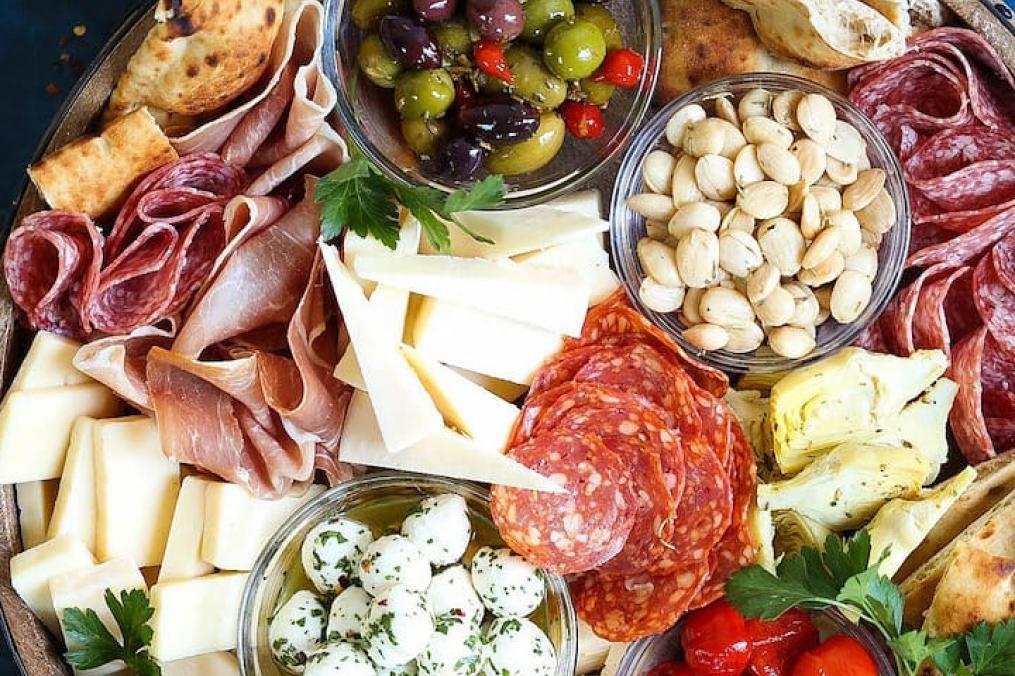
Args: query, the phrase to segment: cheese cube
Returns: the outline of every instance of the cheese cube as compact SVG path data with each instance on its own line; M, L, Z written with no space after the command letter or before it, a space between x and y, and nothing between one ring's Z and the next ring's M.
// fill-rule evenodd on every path
M413 329L413 345L421 352L443 363L523 385L531 384L534 375L546 360L558 352L563 345L563 336L464 306L427 297L422 301Z
M61 476L73 422L78 416L107 417L115 415L120 411L120 402L108 388L95 382L91 383L32 390L9 392L0 406L0 483L14 483L57 478Z
M67 608L76 608L84 611L93 610L104 624L117 639L122 641L122 635L105 600L105 593L108 588L119 601L121 591L138 589L148 591L140 570L130 559L118 558L100 564L83 568L52 577L49 584L55 611L60 620L65 644L69 650L79 649L82 645L70 639L64 626L63 614ZM116 673L125 667L122 661L115 661L98 668L74 672L91 676Z
M342 315L360 366L365 384L375 402L379 424L389 452L398 452L443 428L443 421L433 402L395 344L388 343L366 299L349 272L339 259L335 248L321 243L321 249Z
M194 476L187 476L183 480L175 509L158 578L158 582L198 577L212 573L214 568L201 558L201 547L205 522L204 518L207 488L216 482L210 481Z
M65 534L77 537L92 551L95 547L96 496L95 492L94 451L94 418L82 416L76 419L72 427L71 438L61 479L54 509L48 532L50 538Z
M447 367L408 346L402 346L403 352L436 404L448 425L464 434L481 447L499 452L503 451L507 446L520 411L514 404L505 401Z
M141 567L159 565L162 560L180 485L179 465L165 456L162 450L158 428L154 420L147 417L137 416L96 422L94 427L96 496L96 555L101 561L122 556L131 558Z
M172 661L161 664L162 676L240 676L239 666L236 657L231 653L222 651L204 654Z
M248 574L244 573L220 573L192 579L161 582L152 587L150 601L155 611L151 623L154 634L150 653L162 663L212 652L236 649L241 600Z
M8 391L30 390L90 383L94 382L90 377L75 368L72 361L81 344L77 342L49 332L39 331L36 335Z
M59 482L55 480L45 480L17 484L15 488L18 508L22 544L24 549L32 548L46 540L46 535L53 511Z
M551 268L567 272L576 276L584 284L589 295L589 305L593 306L603 301L619 288L619 279L610 267L608 254L603 248L598 235L584 237L538 251L517 256L513 259L525 266L532 266L538 268Z
M527 386L518 384L481 374L458 367L449 367L455 372L508 402L515 402L525 395L528 390Z
M571 270L534 266L523 266L509 260L492 260L431 255L399 256L388 254L361 255L356 261L356 272L359 276L426 296L457 303L557 333L580 335L588 304L588 291L582 280Z
M478 446L475 442L452 430L446 428L436 434L397 454L386 453L379 432L369 396L358 391L353 393L347 412L339 452L342 461L376 467L429 474L548 492L562 492L561 487L548 478L515 461L502 453Z
M270 538L297 509L324 491L324 486L312 485L305 489L295 489L287 496L274 500L259 500L238 485L222 483L213 483L206 487L205 500L204 527L202 539L201 556L204 561L222 570L245 571L251 570L258 556Z
M62 535L12 557L10 564L12 586L32 611L54 635L59 635L60 627L54 607L49 585L50 578L58 575L94 565L95 560L90 551L79 541L68 535Z

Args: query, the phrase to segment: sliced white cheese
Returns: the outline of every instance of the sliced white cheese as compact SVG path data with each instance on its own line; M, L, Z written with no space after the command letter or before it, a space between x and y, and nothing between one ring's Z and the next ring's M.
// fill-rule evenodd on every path
M102 384L93 383L9 392L0 406L0 483L11 483L60 478L73 422L78 416L107 417L118 414L121 404L111 391Z
M141 572L133 562L124 558L117 558L103 563L74 570L51 578L49 584L55 611L60 620L65 644L69 650L82 648L81 644L71 639L64 626L63 613L67 608L76 608L84 611L93 610L109 631L121 642L123 637L105 600L105 590L110 590L119 600L121 592L137 589L147 592L147 587ZM94 669L84 670L75 669L75 673L90 676L119 673L125 666L122 661L115 661Z
M552 200L545 205L558 209L584 215L595 218L599 218L602 212L601 195L598 190L592 189L591 190L577 191Z
M163 663L207 653L232 650L236 648L242 594L248 577L247 573L219 573L198 578L161 582L151 588L150 602L155 611L150 623L154 633L151 649L152 656Z
M232 653L223 651L199 655L163 663L161 667L163 676L240 676L239 666L236 658Z
M403 352L436 404L448 425L468 437L481 447L500 452L507 447L514 426L520 414L519 407L507 402L433 359L408 346L402 346Z
M201 548L201 558L206 562L222 570L247 571L251 570L259 554L270 538L298 508L324 491L324 486L312 485L307 488L294 488L289 495L276 500L259 500L237 484L213 483L206 487L205 496L204 523Z
M201 552L205 520L206 489L215 482L189 475L183 479L173 516L158 577L159 582L170 580L199 577L213 572L214 567L202 559Z
M39 331L35 337L8 391L30 390L79 384L94 383L92 379L74 367L72 361L81 344L77 342L49 332Z
M17 484L15 488L22 544L24 549L32 548L46 540L48 528L52 516L59 484L58 480L45 480Z
M447 428L398 454L389 454L385 452L369 397L361 392L354 392L348 408L339 453L341 461L376 467L429 474L548 492L562 492L561 487L553 481L500 453L484 449L469 439Z
M61 477L55 506L48 533L50 538L62 535L73 535L83 542L93 552L95 547L96 502L94 460L94 429L95 419L83 416L74 421L62 477Z
M413 344L421 352L443 363L523 385L530 384L535 374L545 361L559 351L563 345L563 336L492 314L458 304L427 297L422 300L413 329Z
M590 626L584 620L578 619L578 625L577 636L578 664L575 672L576 676L580 676L600 671L604 665L613 643L596 635Z
M546 205L540 205L522 209L493 211L469 211L459 212L454 215L469 230L494 242L489 244L477 240L454 225L449 227L450 241L450 253L456 256L494 258L508 257L553 246L589 234L608 232L609 222L591 214L578 212L570 205L564 209ZM425 253L434 253L428 242L424 242L422 248Z
M141 567L160 565L162 560L180 486L179 465L165 456L162 449L158 427L153 419L143 416L97 421L94 425L96 500L96 555L101 561L117 557L129 557Z
M13 556L10 562L11 580L12 586L30 609L54 635L59 635L60 627L54 607L49 582L52 577L68 572L94 565L95 560L91 552L78 540L68 535L63 535Z
M520 399L528 390L527 386L514 383L487 375L481 374L458 367L448 366L455 372L508 402L514 402Z
M399 256L388 254L361 255L356 262L356 273L362 277L426 296L457 303L557 333L580 335L588 305L588 289L573 271L536 266L521 266L509 260L494 260L431 255Z
M387 449L394 454L431 435L443 427L443 421L437 408L395 344L386 341L383 331L378 325L366 299L347 268L339 259L337 249L322 243L321 249L342 315L360 366L367 389L374 400L380 425Z
M589 306L598 305L620 287L620 280L610 267L609 255L602 247L602 243L598 235L593 235L574 240L545 249L517 256L513 259L523 265L557 269L575 275L586 287L589 297Z

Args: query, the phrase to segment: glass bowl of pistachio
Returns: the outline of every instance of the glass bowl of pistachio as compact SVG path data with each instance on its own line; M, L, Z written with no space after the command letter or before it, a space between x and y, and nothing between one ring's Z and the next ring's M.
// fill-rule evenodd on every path
M686 93L663 108L642 128L626 155L612 195L612 247L629 297L650 319L705 361L731 372L780 372L819 358L855 341L883 312L900 283L910 238L910 206L900 163L875 125L846 99L810 81L788 75L754 74L720 79Z

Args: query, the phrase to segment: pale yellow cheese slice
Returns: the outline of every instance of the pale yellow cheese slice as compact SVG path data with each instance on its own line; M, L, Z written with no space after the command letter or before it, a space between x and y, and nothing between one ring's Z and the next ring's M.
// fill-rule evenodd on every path
M189 475L183 479L172 520L164 554L158 577L159 582L177 579L185 579L203 576L213 572L215 568L200 557L205 520L205 509L207 488L216 482Z
M240 676L239 666L236 658L232 653L220 651L167 662L161 665L162 671L162 676Z
M527 386L514 383L454 366L448 366L455 372L508 402L516 402L529 391Z
M53 387L93 383L92 379L73 366L73 358L81 344L73 340L40 330L34 337L28 352L11 384L10 391L41 389Z
M94 460L94 429L95 419L83 416L74 421L69 445L52 518L49 526L48 537L56 537L62 535L73 535L83 542L93 552L95 547L96 502Z
M58 575L94 565L95 559L90 551L78 540L68 535L62 535L12 557L10 564L12 586L30 609L54 635L60 635L60 626L54 607L49 585L50 579Z
M619 279L610 267L609 255L603 248L600 235L591 235L553 246L545 249L517 256L512 259L524 266L530 266L557 269L575 275L587 289L589 306L594 306L602 302L619 288Z
M236 649L241 600L248 573L220 573L192 579L161 582L152 587L150 601L155 611L150 623L154 633L151 649L152 656L163 663L207 653Z
M23 548L27 549L35 546L46 540L46 535L52 516L59 482L55 480L46 480L21 483L15 486L16 498L19 514L19 521Z

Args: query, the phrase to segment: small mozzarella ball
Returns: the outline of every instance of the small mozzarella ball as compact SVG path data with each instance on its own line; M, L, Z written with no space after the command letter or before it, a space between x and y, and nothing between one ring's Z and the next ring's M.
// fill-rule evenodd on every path
M378 539L368 546L360 562L359 575L364 589L373 596L377 596L386 588L394 584L402 584L415 591L425 591L431 581L431 569L428 559L418 547L406 537L399 535L388 535Z
M275 659L286 669L295 673L303 672L308 655L316 650L324 637L327 611L317 596L309 591L298 591L280 608L270 622L268 632L268 641Z
M551 676L556 672L557 658L553 644L542 630L529 620L522 618L499 618L492 623L485 633L485 672L502 676Z
M349 643L343 642L335 642L326 644L308 657L305 670L305 676L375 676L376 672L367 655L361 650Z
M470 573L462 565L454 565L434 575L426 595L428 605L432 615L436 618L447 616L462 618L468 623L478 625L483 621L484 607L473 585Z
M403 665L392 667L388 667L376 666L376 676L417 676L418 672L417 664L414 660Z
M543 601L545 589L541 571L530 563L507 548L495 549L484 547L477 552L472 561L472 582L486 608L499 617L524 617L530 615Z
M472 530L466 502L462 496L455 494L445 494L425 499L419 505L404 521L401 529L402 533L421 549L433 565L439 567L458 562L464 554L472 536Z
M360 638L363 632L363 625L366 619L371 601L370 597L362 587L348 587L337 596L333 602L330 610L327 631L328 640L344 640Z
M433 622L422 594L402 584L394 584L385 589L375 597L369 609L365 629L365 636L368 643L368 655L378 665L391 667L401 665L416 659L430 641L434 630Z
M430 642L418 658L419 673L429 676L462 676L476 674L481 666L483 655L483 643L477 627L458 618L449 618L436 622L435 631Z
M331 593L346 586L356 577L357 567L365 550L373 540L372 533L367 526L357 521L338 516L323 523L310 530L303 542L301 549L301 558L305 573L318 590L323 593Z

